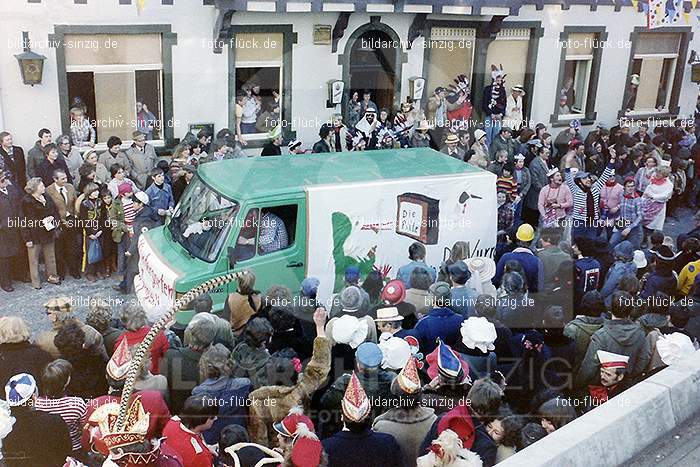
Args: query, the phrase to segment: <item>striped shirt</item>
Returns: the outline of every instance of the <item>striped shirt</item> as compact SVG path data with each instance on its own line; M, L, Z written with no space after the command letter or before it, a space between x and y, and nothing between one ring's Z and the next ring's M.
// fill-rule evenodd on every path
M508 194L512 201L517 194L518 185L514 177L512 175L508 177L503 176L497 177L496 185L497 191L503 191Z
M587 194L575 182L571 171L567 168L565 171L565 180L571 191L573 199L573 205L572 218L576 220L583 221L587 220ZM591 186L591 190L594 200L594 212L591 217L596 220L599 218L599 210L601 190L605 183L612 174L614 167L613 163L608 163L604 171L596 182Z
M83 398L68 396L56 399L51 399L44 397L37 397L35 404L35 409L60 416L64 421L68 427L71 440L72 448L75 451L81 449L82 420L86 413L87 405Z
M122 198L122 202L124 211L124 221L127 226L131 229L133 225L136 213L132 200L128 198Z

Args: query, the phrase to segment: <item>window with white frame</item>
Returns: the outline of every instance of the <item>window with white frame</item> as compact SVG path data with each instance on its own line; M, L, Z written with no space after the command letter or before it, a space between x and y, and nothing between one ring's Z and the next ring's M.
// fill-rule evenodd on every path
M674 84L674 76L676 69L681 39L681 35L672 33L640 33L635 44L631 75L628 80L628 100L625 104L625 110L627 114L637 114L660 113L669 112L671 94Z
M251 140L263 140L267 138L267 133L279 124L282 112L283 52L283 33L236 33L231 43L235 50L235 83L236 101L235 105L236 127L236 133L246 141Z
M64 43L69 101L69 108L82 107L96 131L97 143L105 143L110 136L117 136L126 141L132 140L132 132L138 129L146 134L148 140L159 142L163 139L163 70L160 34L73 34L65 36Z
M581 118L585 115L587 107L594 59L593 47L597 39L597 33L571 33L566 40L562 42L565 52L563 74L557 94L558 103L557 110L559 119L568 119Z

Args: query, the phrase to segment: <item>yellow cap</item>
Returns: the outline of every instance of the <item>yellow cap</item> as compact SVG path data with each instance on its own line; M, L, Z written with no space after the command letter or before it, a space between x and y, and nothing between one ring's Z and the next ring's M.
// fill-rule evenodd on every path
M520 225L516 233L516 238L521 241L528 242L534 239L534 228L529 224L525 223Z

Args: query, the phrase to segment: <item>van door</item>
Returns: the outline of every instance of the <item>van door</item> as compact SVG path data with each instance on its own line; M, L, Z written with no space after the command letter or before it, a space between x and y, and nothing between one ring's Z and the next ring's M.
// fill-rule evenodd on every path
M249 204L235 244L236 262L235 271L246 269L252 270L256 276L256 289L264 292L272 285L283 285L289 287L294 295L298 291L306 271L306 198L302 197L297 199ZM235 292L237 284L233 283L229 285L229 293Z

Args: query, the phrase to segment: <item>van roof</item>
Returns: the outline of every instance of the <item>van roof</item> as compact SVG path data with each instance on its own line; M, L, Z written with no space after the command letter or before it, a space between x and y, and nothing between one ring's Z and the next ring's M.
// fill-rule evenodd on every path
M429 148L405 148L407 149L379 150L345 153L327 153L286 156L255 157L224 160L201 165L198 172L203 181L219 192L237 199L251 197L298 193L303 192L305 187L317 185L368 182L380 180L483 172L481 169Z

